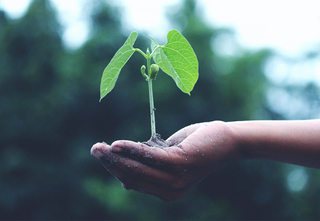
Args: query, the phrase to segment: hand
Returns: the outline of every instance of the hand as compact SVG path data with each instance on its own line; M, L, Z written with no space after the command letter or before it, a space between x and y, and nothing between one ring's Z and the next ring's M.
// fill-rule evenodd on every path
M110 146L105 143L98 143L93 146L91 150L92 155L100 159L105 168L122 182L125 189L132 189L144 193L153 195L167 201L177 200L181 198L194 186L220 165L228 160L236 158L236 146L232 138L233 136L226 123L215 121L215 122L195 124L186 127L180 130L166 140L170 147L163 148L151 147L142 143L122 140L116 141Z

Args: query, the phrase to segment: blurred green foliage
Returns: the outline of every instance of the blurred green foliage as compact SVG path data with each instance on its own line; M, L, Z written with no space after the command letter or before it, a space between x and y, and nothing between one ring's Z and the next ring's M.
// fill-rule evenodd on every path
M34 0L24 17L13 20L0 10L0 179L0 219L42 220L53 219L113 219L157 220L208 219L320 219L320 188L319 171L266 161L247 161L230 163L220 168L197 186L184 198L177 202L163 202L154 197L123 189L119 181L110 175L89 152L91 145L99 141L111 142L118 139L147 140L150 134L147 86L140 73L140 66L144 62L141 56L134 56L124 68L114 91L99 104L99 85L103 69L128 35L123 32L119 10L101 2L94 2L92 9L90 38L82 47L74 51L66 50L61 39L62 28L57 20L57 15L47 0ZM233 38L232 30L214 28L207 24L195 9L196 1L186 0L176 14L167 14L172 23L190 42L199 58L200 76L191 97L182 94L169 77L160 72L154 85L155 103L157 110L157 129L164 139L181 128L192 123L216 120L287 119L284 115L273 110L266 100L266 91L270 84L264 73L265 62L274 54L270 50L252 51L242 50L239 54L232 56L222 56L211 46L218 37L225 36ZM311 104L319 104L319 89L315 84L302 88L282 88L287 91L302 91L303 99ZM288 189L288 177L297 176L307 182L301 190L297 181L295 191ZM148 36L140 35L136 43L141 48L147 48L149 44ZM312 105L313 110L319 110L318 106Z

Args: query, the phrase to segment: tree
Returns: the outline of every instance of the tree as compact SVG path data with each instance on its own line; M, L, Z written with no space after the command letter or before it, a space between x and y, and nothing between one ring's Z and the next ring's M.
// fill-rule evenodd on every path
M81 181L85 172L78 168L76 162L82 164L76 154L70 157L70 140L63 134L65 126L70 129L71 125L66 126L65 111L71 105L69 98L70 88L65 87L68 83L68 72L62 72L65 60L67 56L61 40L61 29L49 1L41 0L35 0L31 4L25 16L16 20L7 19L5 14L1 11L0 20L1 24L0 43L1 93L0 128L2 132L0 136L1 168L2 181L0 185L1 189L0 209L1 219L79 219L85 217L93 217L91 211L100 208L95 204L88 205L87 210L81 210L82 204L91 199L82 190Z

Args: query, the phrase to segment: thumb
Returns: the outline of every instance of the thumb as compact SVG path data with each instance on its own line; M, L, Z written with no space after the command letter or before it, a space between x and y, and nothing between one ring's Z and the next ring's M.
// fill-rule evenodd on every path
M196 124L190 125L181 129L172 135L167 139L168 144L171 145L175 145L179 144L184 140L190 135L196 131L203 123L198 123Z

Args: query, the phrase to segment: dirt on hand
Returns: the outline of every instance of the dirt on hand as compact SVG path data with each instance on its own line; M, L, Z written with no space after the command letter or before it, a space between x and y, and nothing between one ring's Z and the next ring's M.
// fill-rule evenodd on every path
M147 141L142 143L151 147L155 147L162 148L173 146L173 144L171 144L166 141L162 139L160 134L156 134L155 137L153 136Z

